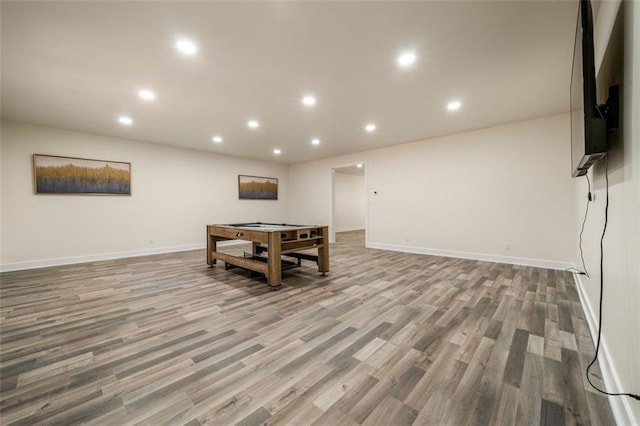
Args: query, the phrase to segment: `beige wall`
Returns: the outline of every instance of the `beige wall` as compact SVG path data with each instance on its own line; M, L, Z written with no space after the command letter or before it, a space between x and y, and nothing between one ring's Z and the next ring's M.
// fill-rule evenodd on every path
M6 270L78 261L203 247L206 224L239 221L284 221L287 215L288 175L287 166L95 135L4 121L1 129L2 173L2 269ZM31 156L35 153L130 162L132 166L132 196L53 195L34 195ZM279 201L238 200L237 174L277 177L279 181Z
M599 356L601 369L609 392L621 392L640 393L640 146L640 50L640 3L624 2L625 11L624 62L621 129L608 154L609 186L609 207L606 234L604 239L603 310L602 340ZM606 199L605 162L600 160L589 172L595 199L590 205L583 236L584 257L589 277L581 276L579 282L584 308L594 339L597 333L600 287L600 239L603 231ZM640 424L640 402L627 397L610 397L610 401L618 424ZM603 19L616 19L610 9L614 4L602 3L596 21L601 23L595 27L596 49L605 47L616 48L615 41L609 42L612 24L603 23ZM578 225L583 222L587 198L587 183L585 177L575 180L575 193L577 212L574 220ZM619 82L620 74L611 73L604 52L596 52L596 56L605 58L599 73L599 91L606 93L606 88L612 81ZM576 252L576 262L581 269L580 254ZM598 28L608 29L599 33Z
M336 171L334 179L334 226L336 232L364 229L365 227L366 204L365 181L364 176L360 176Z
M290 205L290 220L328 223L330 212L330 168L363 161L367 166L369 202L368 245L374 247L416 252L457 256L561 268L571 266L574 258L574 215L573 184L570 174L569 114L544 118L318 161L292 165L290 169L290 198L296 201ZM317 188L312 193L308 187Z

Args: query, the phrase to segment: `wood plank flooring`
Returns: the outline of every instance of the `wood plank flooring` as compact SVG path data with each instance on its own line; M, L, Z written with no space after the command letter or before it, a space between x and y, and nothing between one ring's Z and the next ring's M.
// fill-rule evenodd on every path
M251 278L246 271L207 267L204 250L24 271L1 274L0 422L4 425L59 424L127 425L131 424L308 425L613 425L614 421L607 400L589 389L583 372L594 350L572 278L568 273L544 269L365 249L361 231L339 234L337 243L331 246L331 273L322 278L313 263L284 273L282 291L270 293L264 279Z

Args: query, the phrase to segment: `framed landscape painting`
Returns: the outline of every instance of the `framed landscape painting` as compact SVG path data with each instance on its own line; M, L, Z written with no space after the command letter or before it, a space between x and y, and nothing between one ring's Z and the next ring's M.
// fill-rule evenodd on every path
M278 178L261 177L242 175L238 175L239 199L277 200L278 196Z
M33 154L34 182L35 194L97 194L120 195L131 195L131 164L124 162L97 160L69 157L54 156L50 155Z

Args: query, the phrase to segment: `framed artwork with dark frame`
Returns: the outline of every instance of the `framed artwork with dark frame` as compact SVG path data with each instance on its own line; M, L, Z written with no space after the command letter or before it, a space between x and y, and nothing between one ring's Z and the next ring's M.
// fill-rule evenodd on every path
M110 161L37 154L33 154L34 190L36 194L87 194L110 195L131 195L131 164L126 162Z
M247 175L238 175L238 179L239 199L260 200L278 200L278 179L276 178L251 176Z

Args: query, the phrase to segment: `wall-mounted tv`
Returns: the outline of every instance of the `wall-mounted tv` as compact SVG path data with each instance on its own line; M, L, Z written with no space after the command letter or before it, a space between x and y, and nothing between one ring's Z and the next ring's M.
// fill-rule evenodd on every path
M607 123L597 104L596 80L594 54L593 18L590 0L581 0L579 4L575 38L570 95L571 113L572 177L583 176L594 163L605 156L607 151Z

